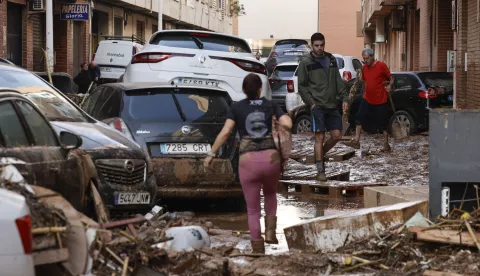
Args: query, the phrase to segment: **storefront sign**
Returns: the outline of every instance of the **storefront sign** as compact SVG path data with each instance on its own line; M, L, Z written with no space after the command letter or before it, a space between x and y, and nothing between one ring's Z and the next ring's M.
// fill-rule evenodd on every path
M89 19L89 4L62 4L61 7L61 20L69 20L88 21Z

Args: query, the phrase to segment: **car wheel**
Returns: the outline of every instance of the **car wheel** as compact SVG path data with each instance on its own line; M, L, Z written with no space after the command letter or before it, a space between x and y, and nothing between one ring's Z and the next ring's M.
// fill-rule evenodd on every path
M292 131L293 134L301 133L305 133L313 131L312 130L312 122L311 117L306 115L301 115L295 122Z
M409 135L411 135L417 132L417 127L412 115L409 112L402 110L395 112L394 116L392 116L392 117L389 124L389 131L391 134L392 130L392 126L394 121L398 118L399 121L401 125L402 126L406 127L409 131Z

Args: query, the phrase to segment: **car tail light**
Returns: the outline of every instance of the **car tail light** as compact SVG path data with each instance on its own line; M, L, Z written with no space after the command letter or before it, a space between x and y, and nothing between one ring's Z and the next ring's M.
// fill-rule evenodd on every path
M31 254L32 252L32 237L31 230L32 226L31 225L31 219L29 215L25 216L17 219L15 222L21 239L25 254Z
M211 55L210 59L223 60L228 61L236 65L242 69L249 72L257 73L267 75L267 71L265 66L261 64L254 62L247 61L238 59L221 57L212 57Z
M130 131L124 121L120 118L116 118L113 122L110 123L110 126L114 127L115 129L119 131L131 140L135 140L134 139L131 134Z
M343 74L343 80L346 82L351 80L352 78L352 73L349 71L344 71Z
M191 33L189 34L193 36L204 37L210 37L211 35L212 34L204 33Z
M428 99L426 98L430 99L438 97L437 96L434 90L432 89L427 89L429 90L422 91L418 93L418 96L421 98Z
M289 80L287 83L287 90L290 94L291 93L295 92L294 82L293 80Z
M131 64L140 63L158 63L167 59L171 57L177 56L188 57L193 57L196 55L192 54L171 53L141 53L132 57L132 59Z
M272 51L273 52L270 52L269 58L274 57L278 57L278 54L276 52Z

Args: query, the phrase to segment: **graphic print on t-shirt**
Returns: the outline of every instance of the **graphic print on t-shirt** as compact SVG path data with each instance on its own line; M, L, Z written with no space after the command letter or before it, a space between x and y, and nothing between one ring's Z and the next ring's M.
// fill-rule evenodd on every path
M268 128L266 124L265 125L265 120L266 116L264 112L254 111L248 115L245 121L245 127L248 134L250 136L254 138L263 138L268 131Z

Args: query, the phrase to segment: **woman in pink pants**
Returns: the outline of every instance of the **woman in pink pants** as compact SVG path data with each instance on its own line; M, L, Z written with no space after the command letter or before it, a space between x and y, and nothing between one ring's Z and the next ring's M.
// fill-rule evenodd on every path
M247 205L249 226L252 248L254 253L265 253L264 242L275 244L279 243L276 237L277 205L276 193L281 171L280 155L276 148L272 134L272 120L273 116L277 117L280 126L289 132L293 124L290 117L281 110L275 103L260 96L262 88L262 82L259 76L252 74L248 74L243 81L243 90L247 98L232 105L229 111L224 127L217 137L211 151L204 161L205 168L210 166L216 153L228 138L236 125L241 138L239 173L241 185ZM265 240L261 237L260 216L261 207L260 202L260 191L262 187L265 200Z

